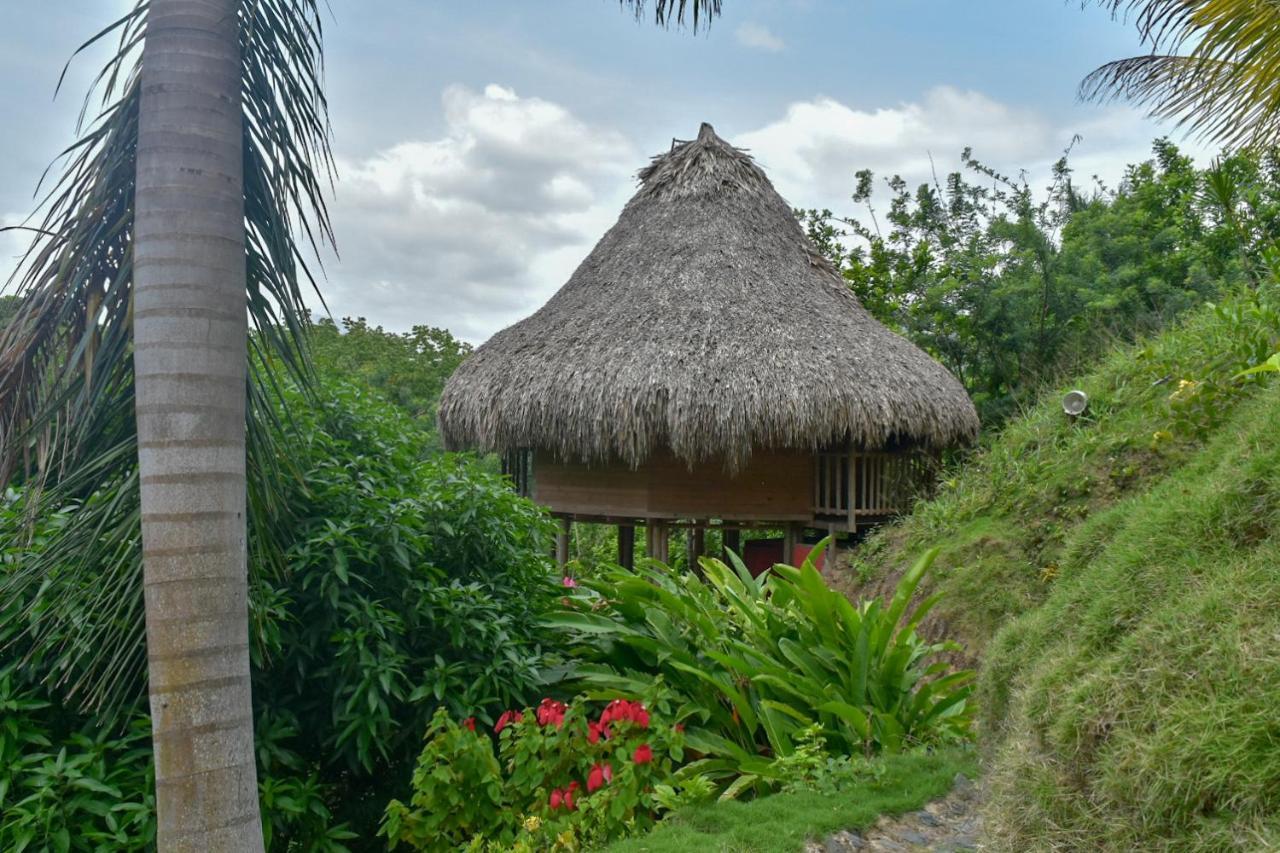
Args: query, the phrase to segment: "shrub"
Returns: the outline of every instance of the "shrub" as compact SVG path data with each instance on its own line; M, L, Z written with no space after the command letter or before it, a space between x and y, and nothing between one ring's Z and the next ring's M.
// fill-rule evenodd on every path
M490 720L502 709L532 700L541 688L543 669L555 660L540 622L561 595L549 557L550 525L543 513L474 459L424 455L425 441L411 419L386 402L345 385L327 382L314 398L291 395L287 422L293 431L279 503L256 515L249 546L255 561L250 599L256 735L264 829L270 849L339 850L352 836L373 837L383 807L408 777L418 737L440 706ZM141 589L112 583L69 564L24 596L0 596L0 672L10 672L13 700L0 691L0 760L22 732L42 740L18 743L23 761L0 769L0 849L8 850L27 837L33 849L74 849L149 849L154 846L149 750L128 739L147 729L142 696L94 709L61 708L56 693L37 678L71 680L41 650L84 644L83 625L107 617L124 624L141 615ZM39 517L29 530L20 492L0 494L0 584L50 541L50 532L74 518L75 506ZM264 562L266 536L286 544L281 564ZM47 630L38 649L24 630L38 620ZM121 643L120 655L143 653L139 643ZM60 622L47 619L50 603L59 604ZM140 810L118 811L117 803L136 804ZM119 496L103 493L86 500L112 500Z
M144 851L154 847L155 820L149 722L140 715L134 717L121 734L59 712L37 687L24 683L10 667L0 671L0 848L7 851L93 849Z
M582 582L571 609L548 623L591 641L580 643L578 676L598 689L634 694L659 677L683 705L679 717L689 719L689 747L706 756L689 767L730 784L729 797L749 786L784 782L800 733L818 724L830 749L839 754L896 751L911 745L968 738L970 717L966 704L971 672L946 673L947 664L933 658L955 645L925 643L915 629L935 600L926 600L904 621L913 593L935 555L931 551L904 577L888 607L875 600L856 606L827 586L810 558L801 568L778 566L756 580L737 559L733 568L715 559L702 559L702 576L674 571L655 562L635 571L618 568Z
M584 696L568 704L545 698L537 709L504 712L495 726L494 739L470 717L458 724L441 710L433 720L413 775L410 804L394 800L388 805L381 830L393 847L402 844L418 850L441 851L457 849L571 850L651 827L661 809L679 801L668 781L683 756L683 732L665 714L652 712L645 703L616 699L596 710Z

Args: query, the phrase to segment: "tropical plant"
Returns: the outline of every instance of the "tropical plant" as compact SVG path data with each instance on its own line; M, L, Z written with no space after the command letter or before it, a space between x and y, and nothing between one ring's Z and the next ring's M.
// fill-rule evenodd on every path
M50 661L65 692L88 706L118 708L139 694L145 666L152 701L160 847L262 846L262 833L255 795L247 615L246 525L248 516L275 501L284 455L275 452L280 423L269 414L278 384L248 365L248 349L273 354L305 388L310 376L303 337L307 322L302 283L308 280L299 242L315 246L331 237L320 184L330 164L326 103L321 84L322 28L316 0L143 0L88 42L116 36L119 47L96 80L103 105L78 141L65 150L63 172L49 193L21 281L22 304L0 339L0 487L21 476L44 508L85 501L53 546L6 577L4 596L41 584L53 570L77 571L86 579L73 594L48 606L31 630L39 643L74 634ZM719 12L719 0L655 0L657 22L682 22L688 8L695 25ZM644 0L622 0L641 15ZM245 308L258 334L247 335Z
M968 671L951 672L938 655L956 648L953 643L927 643L915 630L937 599L925 599L907 616L914 592L937 552L930 551L905 574L888 606L875 599L856 606L826 583L815 567L823 551L819 546L802 567L778 566L756 579L735 556L732 568L719 560L703 558L701 575L675 572L653 561L634 571L618 568L581 581L571 609L548 623L580 637L578 677L596 691L637 695L657 678L674 694L678 718L688 725L687 745L705 756L687 769L728 783L727 795L788 780L786 759L795 753L800 733L819 723L829 750L837 754L868 754L968 736Z
M1229 146L1273 146L1280 143L1280 6L1271 0L1097 0L1114 14L1135 15L1141 40L1151 49L1148 53L1107 63L1090 74L1081 85L1081 97L1096 100L1119 97L1150 107L1153 116L1173 119L1194 133Z
M432 721L413 776L410 804L394 800L387 807L381 831L393 848L402 844L417 850L573 850L651 827L666 802L679 802L669 781L683 757L683 730L662 712L664 701L653 706L617 698L596 709L584 696L567 703L545 698L537 708L503 713L494 728L498 748L472 716L458 723L441 710Z

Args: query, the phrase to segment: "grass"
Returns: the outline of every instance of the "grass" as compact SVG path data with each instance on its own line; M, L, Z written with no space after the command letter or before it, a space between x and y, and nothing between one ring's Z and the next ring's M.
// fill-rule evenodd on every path
M606 849L611 853L797 853L808 839L822 837L841 830L867 827L882 813L895 814L913 810L947 793L959 772L971 777L977 768L974 750L957 748L932 754L914 753L883 758L883 774L876 780L862 780L834 792L802 792L777 794L746 802L712 803L685 809L669 817L647 835L618 842Z
M946 596L936 624L963 639L980 662L977 702L992 786L986 825L998 849L1209 850L1280 849L1280 520L1280 382L1218 383L1220 390L1191 407L1169 399L1180 381L1233 373L1216 360L1240 335L1257 333L1227 312L1205 310L1181 327L1119 354L1078 382L1092 397L1090 418L1072 423L1058 411L1056 394L1008 428L953 477L940 496L873 540L847 578L850 588L884 585L924 547L943 545L933 585Z

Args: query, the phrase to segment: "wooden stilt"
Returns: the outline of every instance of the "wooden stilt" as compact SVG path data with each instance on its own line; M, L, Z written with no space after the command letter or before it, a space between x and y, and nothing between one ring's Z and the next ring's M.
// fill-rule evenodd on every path
M559 528L556 539L556 553L555 558L558 566L562 567L566 565L569 559L569 539L571 527L571 523L570 519L566 517L559 518Z
M742 556L741 545L741 535L739 530L735 528L731 529L726 528L723 532L723 543L724 559L728 561L728 552L731 551L740 557Z
M665 564L669 564L670 560L670 528L665 520L658 520L653 523L655 530L655 558Z
M629 569L634 567L634 557L635 529L634 525L618 525L618 564Z
M705 529L696 522L694 526L689 527L686 531L686 560L689 570L700 573L699 559L705 552Z
M801 529L794 523L788 523L785 528L783 554L782 563L789 565L793 562L793 556L796 544L800 541L800 535Z

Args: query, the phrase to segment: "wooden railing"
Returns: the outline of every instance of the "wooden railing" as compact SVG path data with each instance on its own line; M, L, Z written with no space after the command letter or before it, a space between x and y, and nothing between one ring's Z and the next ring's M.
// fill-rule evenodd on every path
M529 449L518 449L505 452L502 457L502 473L510 478L517 493L523 497L532 497L533 452Z
M859 520L893 516L906 510L908 501L926 473L924 457L914 453L832 451L817 454L815 462L813 508L815 518L843 522L852 531Z

